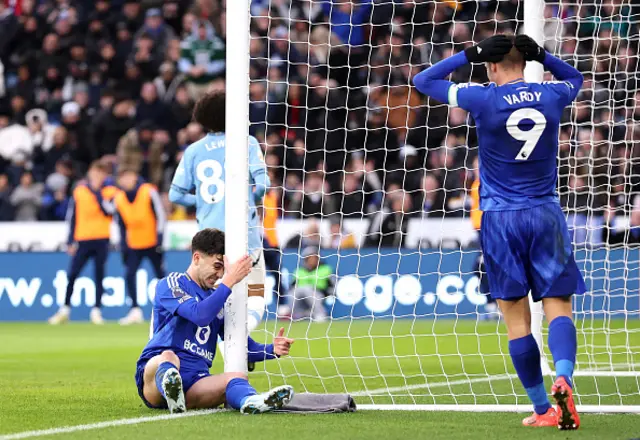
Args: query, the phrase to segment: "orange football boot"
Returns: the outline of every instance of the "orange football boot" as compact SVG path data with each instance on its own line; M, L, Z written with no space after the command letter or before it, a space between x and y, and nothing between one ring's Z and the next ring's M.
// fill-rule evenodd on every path
M563 377L558 377L552 387L551 392L557 404L556 410L557 414L557 425L559 430L575 430L579 428L580 424L580 419L574 402L572 389Z
M535 427L553 427L557 426L558 422L558 415L554 409L550 408L545 414L538 414L534 412L531 416L529 416L523 419L522 423L524 426Z

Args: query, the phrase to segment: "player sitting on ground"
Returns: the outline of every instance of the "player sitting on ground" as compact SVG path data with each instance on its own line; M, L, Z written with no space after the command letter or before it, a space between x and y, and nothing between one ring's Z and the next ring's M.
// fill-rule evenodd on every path
M557 162L559 125L564 108L574 100L584 80L579 71L548 53L526 34L515 37L496 35L423 71L414 78L414 85L423 93L452 106L458 106L470 112L476 123L479 142L482 223L481 240L491 295L497 300L507 327L510 354L517 374L534 406L535 414L523 420L523 424L531 426L557 426L562 429L577 429L580 423L572 395L572 379L577 347L576 331L572 318L572 294L583 294L586 288L573 256L567 225L557 197ZM535 302L542 300L549 327L548 345L555 363L557 377L551 392L557 403L556 412L552 409L544 388L539 349L531 332L531 316L528 299L529 289ZM455 84L444 80L452 71L470 62L485 62L491 85ZM523 80L525 61L541 62L559 81L527 83Z
M188 408L213 408L225 403L245 414L261 413L280 408L293 397L293 389L289 386L281 386L258 395L243 373L227 373L211 376L209 370L215 356L217 335L224 337L223 307L234 285L246 277L252 266L251 258L247 256L230 265L224 256L224 232L209 228L198 232L192 239L192 262L185 273L173 273L158 282L152 316L152 336L138 360L135 378L139 394L146 405L151 408L169 408L171 412L183 412ZM272 344L265 345L248 338L248 360L255 362L287 355L293 340L283 336L282 328ZM220 278L222 283L215 289L211 290Z
M207 94L197 102L193 115L194 120L199 123L208 131L207 135L187 148L178 166L170 188L169 198L171 202L187 206L196 206L196 217L200 229L212 227L225 231L225 151L227 147L225 133L225 91L215 91ZM248 328L249 334L257 327L261 320L265 310L264 290L265 278L265 267L263 253L260 219L257 213L256 202L260 202L270 184L262 152L257 140L249 136L249 172L250 176L248 220L249 226L248 240L249 252L253 260L253 267L247 279L248 287ZM194 189L196 194L190 194Z

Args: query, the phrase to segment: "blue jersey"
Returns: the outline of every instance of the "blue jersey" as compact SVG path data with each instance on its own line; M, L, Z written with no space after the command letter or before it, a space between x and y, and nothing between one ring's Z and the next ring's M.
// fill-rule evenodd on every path
M201 301L211 295L213 291L205 291L185 273L171 273L168 277L164 278L157 283L152 316L152 330L151 338L141 354L140 361L146 361L165 350L173 350L178 356L182 364L186 364L195 370L208 370L211 366L215 355L218 335L224 338L223 321L223 308L211 320L209 325L202 327L177 314L178 307L189 301Z
M184 194L195 190L196 217L199 229L216 228L225 231L225 157L226 141L224 133L210 133L200 140L190 145L185 151L172 182L172 189ZM256 206L256 197L261 198L270 184L262 152L258 142L254 137L249 137L249 228L248 243L250 252L262 248L262 238Z
M185 273L171 273L168 277L161 279L157 284L152 315L151 336L138 361L138 366L143 366L150 359L166 350L171 350L181 359L180 371L208 371L216 354L217 336L224 338L224 303L232 291L222 284L217 290L204 290ZM263 345L248 337L249 361L259 361L275 358L272 344Z
M543 63L559 81L529 83L519 80L499 86L492 84L485 86L473 84L456 84L443 79L457 68L469 63L463 51L419 73L413 80L418 90L452 106L458 106L470 112L476 122L480 155L480 210L485 211L519 210L557 201L557 161L559 124L564 108L576 98L583 81L581 73L570 65L547 53Z
M547 53L543 63L559 81L541 83L526 83L520 79L500 86L492 85L455 84L443 79L453 71L468 62L463 51L416 75L413 82L420 91L452 106L458 106L470 112L476 123L479 142L480 166L480 209L484 211L480 234L490 293L494 299L512 300L526 297L531 290L534 301L549 297L564 297L585 292L586 287L573 256L571 240L563 213L557 201L557 162L559 125L563 109L575 99L584 79L578 70Z
M557 201L557 162L559 127L564 108L574 100L579 90L569 82L526 83L520 80L500 86L492 85L459 84L451 86L449 90L450 105L457 105L470 112L476 122L479 144L480 168L480 207L482 211L493 211L516 210Z

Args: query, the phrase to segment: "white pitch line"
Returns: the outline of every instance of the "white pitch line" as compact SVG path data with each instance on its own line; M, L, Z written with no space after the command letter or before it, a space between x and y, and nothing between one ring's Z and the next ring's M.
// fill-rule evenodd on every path
M97 423L40 430L30 431L0 436L0 440L14 440L100 429L121 426L141 424L149 422L207 415L227 411L219 409L191 411L179 414L166 414L101 422ZM438 388L518 378L516 374L501 374L499 375L440 382L381 388L365 391L350 393L353 397L359 397L428 388ZM358 405L358 407L367 410L385 410L400 409L430 411L448 411L455 407L457 411L495 411L495 405L475 405ZM592 406L588 405L582 408L588 412L596 412L609 411L616 412L619 408L612 406ZM622 412L640 412L640 406L636 406L619 411ZM513 408L506 411L520 411L521 408L516 405L507 406ZM498 410L505 411L503 407ZM584 373L592 372L588 370Z
M517 374L499 374L499 375L440 382L408 385L375 389L350 393L353 397L363 397L371 395L388 394L398 392L429 388L440 388L444 387L487 382L517 378ZM574 377L640 377L640 372L636 371L629 371L611 370L611 366L584 370L579 370L574 373ZM614 367L618 365L634 368L640 364L613 364ZM551 371L552 376L556 373Z
M62 434L121 426L129 425L133 425L150 422L200 416L212 414L218 412L222 412L226 410L215 409L207 410L191 411L178 414L165 414L154 416L149 416L134 418L107 421L96 423L72 426L30 431L0 436L0 440L14 440L53 435Z
M365 391L350 393L353 397L360 397L379 394L394 393L394 392L407 391L426 388L439 388L444 387L487 382L516 378L516 374L501 374L499 375L477 378L463 379L452 381L437 382L429 384L429 383L400 386L374 389Z

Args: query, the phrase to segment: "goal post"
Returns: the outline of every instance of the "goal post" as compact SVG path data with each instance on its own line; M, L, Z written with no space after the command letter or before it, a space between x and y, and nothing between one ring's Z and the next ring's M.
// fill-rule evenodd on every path
M544 45L544 0L523 0L524 11L523 15L524 19L523 25L524 33L532 38L540 45ZM550 375L552 372L544 350L543 336L542 331L544 315L542 302L534 303L530 295L531 319L532 333L540 349L541 357L541 364L543 375ZM543 82L544 68L539 62L527 62L525 70L525 79L527 82L538 83Z
M573 304L579 343L575 375L575 397L582 412L640 412L640 251L627 244L640 241L631 228L640 225L640 168L636 150L640 140L640 85L637 35L640 17L630 2L559 0L452 1L410 0L254 0L251 4L251 28L244 28L236 16L238 2L227 2L227 88L228 137L254 135L262 145L272 184L268 194L271 212L280 218L267 235L276 236L283 258L277 267L267 267L266 318L251 335L267 341L284 322L296 342L290 356L258 366L252 377L272 385L292 384L297 392L350 393L361 408L378 410L531 411L528 399L513 370L504 323L489 312L475 265L479 258L478 237L470 218L478 146L474 120L463 110L422 97L411 86L411 78L421 70L497 32L526 33L585 74L585 83L575 103L565 109L560 128L559 196L573 238L575 258L589 290ZM553 372L551 355L543 342L547 333L540 304L532 304L532 332L542 348L542 367L547 383ZM336 277L334 290L303 276L314 252ZM482 65L461 68L450 76L454 82L487 81ZM531 83L552 79L538 63L528 63L524 78ZM250 70L238 69L238 55L250 53ZM241 28L250 39L242 50L234 42ZM269 288L282 283L281 294L296 280L282 299ZM230 114L231 103L243 107L233 115L245 115L241 121ZM313 307L323 307L329 316L313 316Z
M248 197L249 177L248 165L249 125L249 31L250 25L249 0L234 0L226 2L227 43L226 52L226 115L225 182L225 254L231 264L248 253ZM231 295L225 306L224 312L225 324L224 363L224 372L247 372L247 306L248 286L245 280L233 286Z

